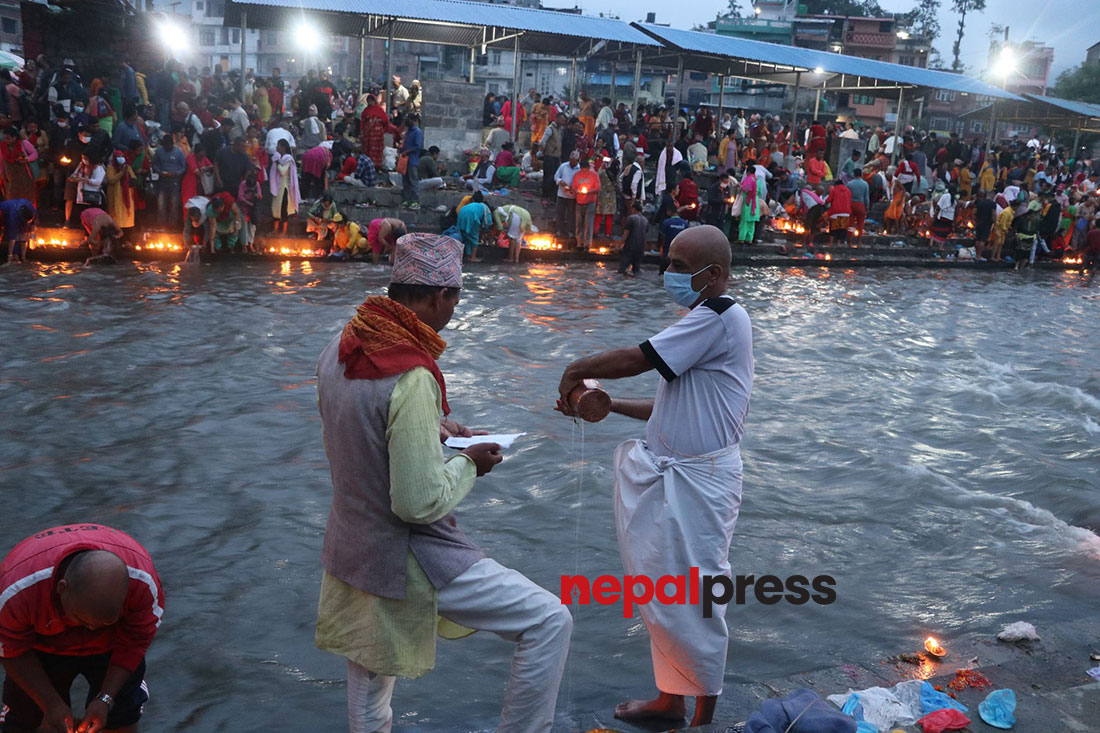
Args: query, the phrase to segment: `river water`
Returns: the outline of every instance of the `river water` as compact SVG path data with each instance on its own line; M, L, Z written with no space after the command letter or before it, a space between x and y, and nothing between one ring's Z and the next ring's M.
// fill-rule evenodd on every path
M731 553L734 574L833 575L839 600L831 606L731 606L727 686L909 650L929 634L994 633L1003 623L1027 619L1041 629L1094 611L1100 570L1100 361L1100 284L1074 273L952 273L911 270L830 271L739 270L732 291L754 319L756 378L746 436L744 502ZM149 656L147 730L244 731L341 730L345 724L343 664L312 646L321 541L331 492L316 406L315 358L367 292L380 292L388 272L378 267L289 262L180 266L155 264L86 270L71 264L0 269L0 410L5 431L0 447L0 553L39 528L79 521L103 522L130 532L152 552L167 593L166 617ZM472 426L528 434L458 508L459 524L494 557L556 592L561 573L621 574L611 509L612 450L619 441L642 434L642 424L616 417L581 430L551 409L561 369L571 358L603 348L639 343L682 314L664 295L653 271L626 282L601 265L472 268L442 359L454 415ZM508 668L511 645L481 633L459 642L441 642L436 670L419 680L399 682L394 701L397 730L479 730L493 728ZM653 691L645 631L616 606L580 608L558 710L561 730L609 717L615 702ZM648 396L659 378L654 373L608 386L617 394ZM719 719L730 723L751 713L720 702Z

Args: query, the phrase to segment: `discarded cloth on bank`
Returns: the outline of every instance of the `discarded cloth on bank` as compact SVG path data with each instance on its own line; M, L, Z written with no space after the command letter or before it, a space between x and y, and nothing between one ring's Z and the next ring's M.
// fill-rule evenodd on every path
M966 706L936 689L928 682L919 680L909 680L897 684L891 688L873 687L858 691L850 690L847 695L839 694L830 695L827 699L840 707L857 721L864 720L884 732L896 726L904 727L915 724L923 715L942 709L952 709L962 712L967 712ZM862 714L856 714L857 708Z
M807 689L799 689L782 699L770 699L762 701L760 710L752 714L746 722L745 729L746 733L830 733L856 733L858 727L856 721L829 705L814 691Z

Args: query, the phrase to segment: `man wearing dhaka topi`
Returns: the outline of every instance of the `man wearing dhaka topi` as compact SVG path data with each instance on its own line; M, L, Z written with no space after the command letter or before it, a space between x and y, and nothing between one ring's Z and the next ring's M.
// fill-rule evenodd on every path
M663 285L673 301L691 310L684 318L640 345L610 350L572 362L561 377L558 409L569 415L567 396L584 378L611 379L634 376L655 369L662 378L654 400L612 399L611 411L647 421L645 440L627 440L615 450L614 512L620 553L627 574L657 579L664 575L687 577L695 567L701 575L731 575L729 549L741 502L742 464L739 449L753 378L752 332L747 312L727 293L731 255L726 236L712 225L687 229L673 239ZM710 724L722 688L728 645L725 605L715 606L708 619L700 605L653 602L638 606L650 637L657 698L620 703L614 711L617 718L681 720L686 714L686 695L697 698L692 725ZM670 586L657 593L675 594Z
M121 531L99 524L58 526L35 534L16 545L0 564L0 657L6 674L0 711L0 730L4 733L99 733L103 731L135 733L149 692L144 679L146 650L154 638L164 612L164 594L150 556L140 544ZM70 701L71 687L77 675L84 677L90 686L82 720L74 720Z
M473 488L475 481L502 460L499 444L477 443L444 459L441 439L472 433L450 420L444 379L436 361L447 345L439 334L450 320L460 297L463 244L447 236L414 233L397 239L388 296L369 296L343 330L324 349L318 363L318 400L334 492L322 553L323 572L316 635L316 646L347 658L349 732L355 733L389 732L392 726L391 700L396 677L419 677L435 667L435 634L453 638L481 629L516 643L498 732L507 733L549 732L572 631L572 618L557 596L489 558L459 530L452 512Z

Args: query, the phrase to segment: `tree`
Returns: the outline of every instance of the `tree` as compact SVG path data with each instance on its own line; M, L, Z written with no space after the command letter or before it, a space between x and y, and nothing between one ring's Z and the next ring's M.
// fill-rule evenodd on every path
M1077 101L1100 104L1100 65L1085 62L1073 69L1062 72L1049 92L1054 96Z
M962 65L960 60L961 44L965 30L966 14L972 12L982 12L985 8L985 0L952 0L952 9L959 14L959 20L957 28L957 36L952 48L953 56L952 69L955 71L962 71Z
M918 0L918 4L911 10L901 16L907 21L913 33L917 35L927 37L933 41L939 37L941 30L939 19L941 0Z

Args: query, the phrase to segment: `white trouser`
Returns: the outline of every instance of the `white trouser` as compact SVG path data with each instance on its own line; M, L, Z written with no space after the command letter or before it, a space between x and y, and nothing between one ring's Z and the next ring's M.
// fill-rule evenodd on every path
M419 190L422 191L440 189L444 187L444 181L442 177L435 177L433 178L421 179L419 182Z
M1029 263L1034 265L1038 249L1042 249L1044 253L1050 254L1050 249L1043 240L1042 237L1037 235L1031 249L1029 257Z
M492 559L486 558L477 562L438 592L438 613L461 626L494 633L517 644L512 661L498 733L522 733L551 730L560 682L565 666L572 627L572 617L559 598L534 583L518 572L504 567ZM350 733L387 733L391 730L393 713L390 705L395 678L374 674L349 660L348 665L348 697Z

